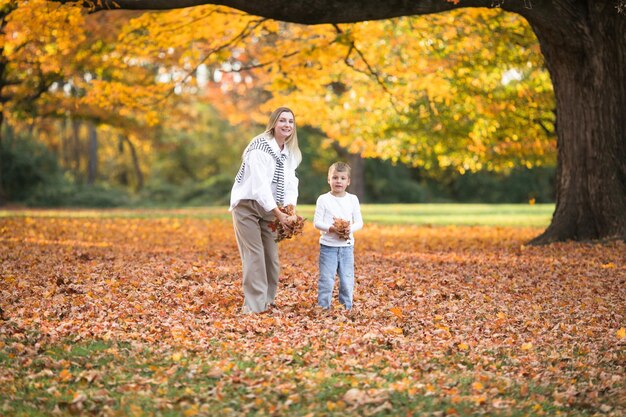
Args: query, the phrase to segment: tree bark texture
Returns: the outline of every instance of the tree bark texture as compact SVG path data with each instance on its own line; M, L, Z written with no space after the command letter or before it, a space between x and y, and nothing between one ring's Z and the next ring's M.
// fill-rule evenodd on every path
M344 23L441 12L462 7L498 7L519 14L526 18L537 35L554 86L557 105L557 136L558 154L557 205L550 225L544 233L532 242L541 244L556 241L618 238L626 240L626 124L626 29L626 15L618 10L625 0L462 0L457 3L445 0L395 0L384 2L372 0L313 0L304 2L288 0L118 0L104 0L100 2L88 2L93 9L171 9L206 4L224 5L267 18L305 24Z
M557 20L529 20L538 38L554 86L557 108L557 161L556 207L550 226L532 242L538 244L564 240L626 239L626 16L618 15L610 2L590 2L587 6L556 11L555 16L569 15L570 25L559 25Z

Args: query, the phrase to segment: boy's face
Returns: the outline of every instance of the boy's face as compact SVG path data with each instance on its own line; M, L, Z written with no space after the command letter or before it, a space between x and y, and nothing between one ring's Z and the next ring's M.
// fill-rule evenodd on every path
M334 194L343 194L346 190L346 189L350 184L350 177L348 173L343 171L339 171L332 169L328 176L328 182L331 188L331 192Z

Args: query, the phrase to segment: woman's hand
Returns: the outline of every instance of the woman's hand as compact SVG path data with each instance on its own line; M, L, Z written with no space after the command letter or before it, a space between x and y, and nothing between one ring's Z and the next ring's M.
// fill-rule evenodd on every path
M292 225L295 218L295 216L291 216L288 215L280 210L280 209L276 208L274 211L274 214L277 219L281 224L283 228L291 230L291 225Z
M293 231L295 226L298 221L298 216L295 214L291 215L286 215L285 221L280 223L282 223L284 228Z
M279 219L283 227L287 230L291 230L294 223L293 216L290 216L283 213L283 214Z
M278 242L284 239L289 239L295 235L303 233L304 222L304 218L296 214L294 205L289 205L283 208L275 208L273 211L276 219L270 225L273 231L277 231L277 236L276 241Z

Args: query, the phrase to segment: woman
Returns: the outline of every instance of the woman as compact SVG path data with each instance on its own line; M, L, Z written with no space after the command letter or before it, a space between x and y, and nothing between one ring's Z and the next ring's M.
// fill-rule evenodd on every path
M295 170L301 161L302 157L298 144L294 113L289 108L279 107L270 116L266 131L252 139L244 151L242 157L243 161L232 188L230 209L232 213L235 233L243 266L244 313L260 313L273 305L278 285L279 268L278 249L275 233L268 226L276 219L287 229L296 221L295 216L289 216L279 210L279 206L296 205L298 194L298 180L295 175Z

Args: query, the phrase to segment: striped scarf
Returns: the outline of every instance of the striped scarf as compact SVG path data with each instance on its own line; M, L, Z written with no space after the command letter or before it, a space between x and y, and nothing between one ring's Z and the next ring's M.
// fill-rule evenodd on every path
M281 153L277 155L267 142L267 140L263 134L255 138L250 144L245 152L242 164L236 176L236 182L240 184L243 179L245 168L245 158L251 150L260 150L272 156L275 161L276 166L272 182L276 184L276 194L274 195L276 203L281 207L284 203L285 185L284 176L284 172L286 156L285 154Z

